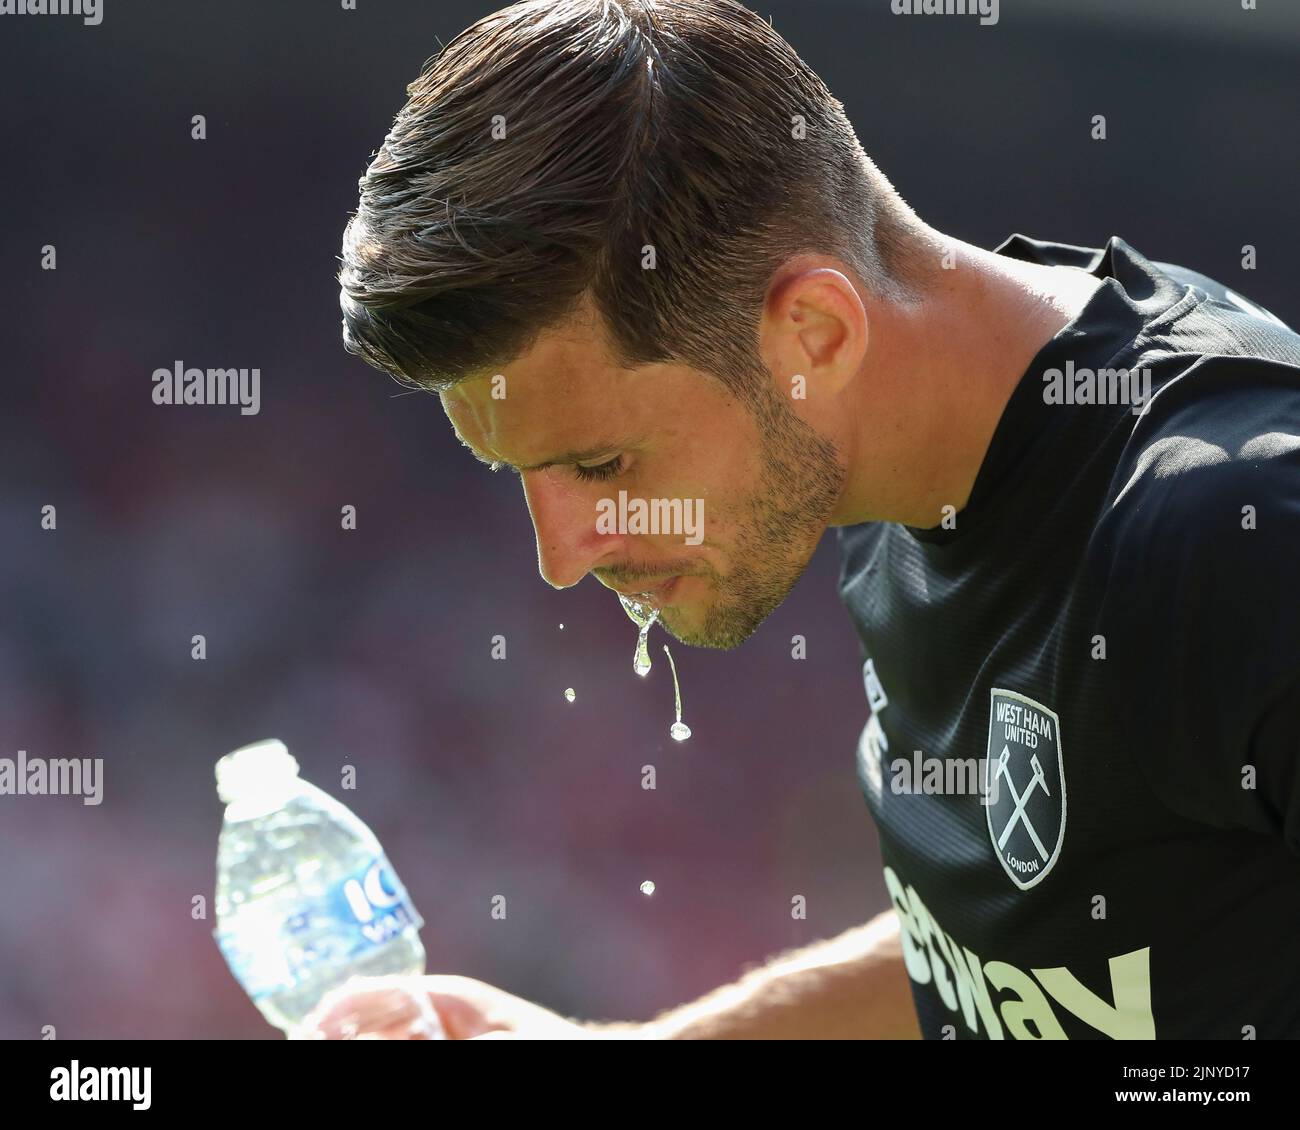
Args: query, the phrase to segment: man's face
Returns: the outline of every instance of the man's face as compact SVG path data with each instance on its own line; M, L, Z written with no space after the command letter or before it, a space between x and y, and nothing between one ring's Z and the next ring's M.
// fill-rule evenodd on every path
M844 475L834 445L798 416L765 371L757 404L741 404L712 376L679 364L654 364L627 371L612 364L592 316L585 315L543 335L532 349L497 373L479 375L441 394L442 404L460 439L482 459L528 469L519 471L535 530L540 572L556 588L572 586L590 571L606 587L628 594L646 593L661 610L660 621L677 640L699 646L729 648L739 645L786 596L809 561L843 487ZM698 528L652 533L611 532L597 517L612 514L622 490L629 500L679 500L682 514L695 514Z

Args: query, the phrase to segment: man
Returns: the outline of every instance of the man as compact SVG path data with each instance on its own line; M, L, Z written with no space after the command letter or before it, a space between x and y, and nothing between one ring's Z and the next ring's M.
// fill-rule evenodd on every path
M701 1001L641 1025L583 1026L473 980L435 975L421 981L450 1035L716 1037L1169 1038L1300 1037L1300 755L1300 618L1292 588L1300 555L1300 339L1271 315L1201 275L1150 261L1117 237L1095 250L1016 237L989 253L926 226L863 153L840 104L767 22L728 0L550 0L518 4L474 24L426 67L362 183L360 206L345 235L341 296L347 348L410 385L437 391L460 440L483 461L518 472L536 532L540 571L557 588L586 576L658 606L664 627L685 643L729 649L746 639L791 590L827 526L839 529L843 599L862 639L870 718L858 751L859 779L878 828L893 909L860 929L779 960ZM599 502L621 490L633 498L707 501L702 541L599 527ZM380 984L331 999L321 1011L324 1030L403 1034Z

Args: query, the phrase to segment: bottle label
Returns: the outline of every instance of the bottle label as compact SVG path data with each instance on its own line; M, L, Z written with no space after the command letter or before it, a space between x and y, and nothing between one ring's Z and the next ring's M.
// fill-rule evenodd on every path
M278 900L246 905L217 934L217 943L235 976L254 1001L266 995L288 989L312 974L321 962L336 967L349 965L410 929L419 930L424 924L387 858L381 854L318 897L294 900L288 907Z

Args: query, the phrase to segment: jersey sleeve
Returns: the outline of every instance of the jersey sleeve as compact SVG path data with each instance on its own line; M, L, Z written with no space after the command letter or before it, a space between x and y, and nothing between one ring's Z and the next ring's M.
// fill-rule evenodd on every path
M1248 380L1230 395L1205 398L1191 412L1169 412L1165 422L1148 427L1121 469L1122 485L1098 528L1109 568L1097 631L1107 640L1104 662L1116 664L1117 706L1137 763L1156 795L1177 813L1199 822L1278 837L1300 857L1300 380L1295 387L1253 387Z

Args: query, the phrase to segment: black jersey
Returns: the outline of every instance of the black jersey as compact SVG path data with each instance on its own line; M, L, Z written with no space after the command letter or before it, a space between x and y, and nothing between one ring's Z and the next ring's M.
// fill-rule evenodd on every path
M1041 349L1008 401L965 507L930 530L875 522L840 529L841 593L862 641L870 716L856 754L859 779L878 829L888 890L903 927L904 951L922 1030L929 1038L1300 1038L1300 340L1268 312L1202 275L1148 260L1117 237L1099 251L1013 236L998 252L1025 261L1083 267L1103 281L1080 315Z

